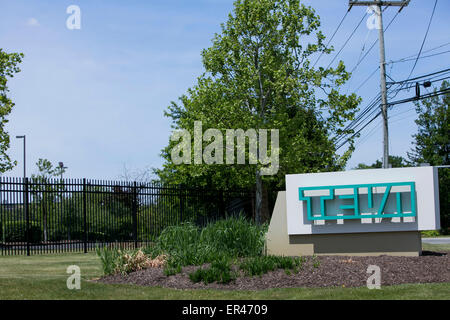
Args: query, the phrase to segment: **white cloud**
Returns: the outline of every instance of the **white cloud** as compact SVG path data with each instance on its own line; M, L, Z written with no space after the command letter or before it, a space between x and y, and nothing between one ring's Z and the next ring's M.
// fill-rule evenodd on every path
M27 25L32 27L36 27L41 25L40 24L39 21L35 18L31 17L33 18L29 18L27 21Z

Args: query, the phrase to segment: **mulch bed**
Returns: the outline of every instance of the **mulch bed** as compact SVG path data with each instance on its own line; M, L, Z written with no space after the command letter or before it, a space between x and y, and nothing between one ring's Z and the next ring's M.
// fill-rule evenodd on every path
M212 289L235 290L260 290L272 288L317 287L331 287L335 286L356 287L366 286L367 279L371 274L367 273L368 265L378 265L381 270L381 286L394 285L409 283L425 283L450 282L450 252L440 253L424 252L424 255L417 257L401 257L389 256L367 257L321 256L315 258L321 263L315 267L313 257L307 257L304 266L297 274L293 273L289 275L283 270L278 270L259 276L253 277L243 276L229 284L222 284L214 283L206 285L202 283L192 283L188 275L199 267L184 267L182 273L168 277L164 275L161 268L151 268L131 273L127 276L117 275L107 276L95 281L113 284L133 284L145 286L161 287L181 289Z

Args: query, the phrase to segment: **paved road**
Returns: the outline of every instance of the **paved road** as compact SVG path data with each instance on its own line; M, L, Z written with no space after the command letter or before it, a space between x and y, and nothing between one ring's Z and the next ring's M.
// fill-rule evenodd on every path
M450 244L450 237L443 237L439 238L422 238L422 242L430 244Z

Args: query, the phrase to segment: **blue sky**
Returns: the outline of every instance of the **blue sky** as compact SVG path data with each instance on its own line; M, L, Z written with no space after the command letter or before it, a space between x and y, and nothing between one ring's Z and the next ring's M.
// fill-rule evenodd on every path
M116 179L122 174L124 165L132 170L162 166L160 150L167 144L170 132L170 120L162 115L168 105L195 84L197 78L203 71L200 54L201 50L210 46L214 33L219 32L233 6L233 0L202 0L198 1L166 0L139 1L99 0L39 0L0 0L0 47L9 52L23 52L25 57L19 74L9 82L10 94L16 105L9 118L8 130L12 139L9 154L20 164L5 176L22 176L22 141L15 139L16 135L27 134L27 173L35 172L35 162L40 158L46 158L55 163L62 160L69 168L65 177L81 178ZM409 6L400 13L385 35L387 61L417 54L419 50L435 0L412 0ZM405 155L410 146L412 134L416 131L414 109L412 103L397 106L390 114L390 149L392 154ZM366 128L348 167L353 167L360 162L370 163L382 157L381 118ZM324 34L330 37L347 9L347 0L309 0L302 3L313 6L320 15ZM450 42L450 1L440 0L424 48L426 50ZM377 37L377 30L369 31L364 22L339 57L352 70L365 42L365 51ZM378 45L371 52L360 66L346 89L352 92L378 67ZM366 10L364 7L353 7L332 43L338 51ZM419 60L413 76L448 68L450 53ZM377 73L357 92L364 99L361 108L379 92L379 74ZM66 29L66 8L74 3L81 8L81 30ZM395 81L407 78L414 61L396 64L386 70ZM384 12L386 24L392 18L397 8L389 8ZM326 66L333 56L321 57L319 64ZM415 95L412 91L396 96L400 98ZM433 52L450 50L449 45Z

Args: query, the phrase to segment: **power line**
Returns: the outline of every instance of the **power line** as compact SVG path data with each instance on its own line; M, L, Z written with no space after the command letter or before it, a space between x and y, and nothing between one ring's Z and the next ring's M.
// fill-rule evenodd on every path
M450 42L446 42L448 43L445 43L436 47L431 48L424 51L421 53L427 53L441 48L446 46L450 45ZM407 57L406 58L416 57L416 54L413 54Z
M340 49L338 53L336 54L332 60L328 65L326 69L327 69L332 65L335 60L339 55L347 44L352 37L363 21L367 13L364 13L363 17L361 19L350 35L347 39L343 45Z
M349 138L345 141L340 144L336 149L337 150L339 149L349 141L356 136L365 128L379 116L381 115L381 111L377 111L379 112L367 122L363 127L356 132Z
M450 93L450 88L445 89L437 91L429 94L423 95L419 97L415 97L401 100L399 100L388 104L390 106L413 101L417 101L434 97L439 96ZM378 117L382 114L381 113L380 110L376 115L371 118L367 123L356 132L354 133L348 138L339 145L336 149L337 150L339 149L356 136L372 122Z
M442 95L445 94L450 93L450 88L446 88L448 89L445 89L434 92L418 97L408 98L392 102L389 103L389 106L391 106L408 102L414 101L421 100Z
M357 69L360 64L366 57L374 47L379 40L377 39L376 39L371 46L364 56L359 60L358 61L354 68L349 72L352 73ZM398 15L400 11L398 11L391 20L388 24L384 30L385 33Z
M435 0L435 2L431 16L429 20L428 27L421 45L420 50L417 56L416 60L412 69L408 77L408 79L410 78L416 66L420 56L422 52L423 47L425 43L433 18L437 4L438 0Z
M327 43L325 47L326 50L333 39L337 32L341 26L342 24L349 12L349 10L347 10L347 11L341 20L339 24L335 30L333 34ZM313 68L314 68L318 61L319 61L323 54L323 50L320 55L315 62L313 66Z
M379 66L378 66L353 92L356 92L370 80L376 73L379 69ZM410 58L412 57L416 57L416 55L411 55L400 59L391 61L385 64L393 64L401 62L405 62L414 60L416 58ZM441 52L425 56L422 56L418 59L422 59L440 55L448 53L450 53L450 50L449 50ZM448 45L450 44L450 42L444 44L434 48L429 49L425 51L423 51L423 53L430 52ZM387 82L389 83L387 84L391 83L393 82Z
M388 84L401 84L413 81L420 79L426 78L431 76L440 74L449 72L450 70L450 68L448 68L439 71L412 78L409 78L405 80L394 82L388 82Z
M406 62L411 61L417 59L415 58L410 58L406 57L398 60L392 61L391 61L385 64L393 64L401 62ZM445 54L450 52L450 50L446 50L448 51L438 52L440 53L431 54L426 56L422 56L418 59L422 59L431 57L440 55Z
M357 92L361 87L369 81L372 76L376 74L376 73L379 69L380 67L378 66L364 81L360 84L356 90L353 91L356 92Z
M373 129L368 132L365 136L360 138L359 141L356 142L355 147L365 143L368 139L370 137L378 130L381 129L383 123L381 120L378 124L377 123Z
M415 87L417 82L409 82L407 83L406 83L399 89L397 90L408 90ZM422 82L429 82L430 84L436 82L442 81L448 79L450 79L450 75L448 76L442 77L438 79L428 80Z

